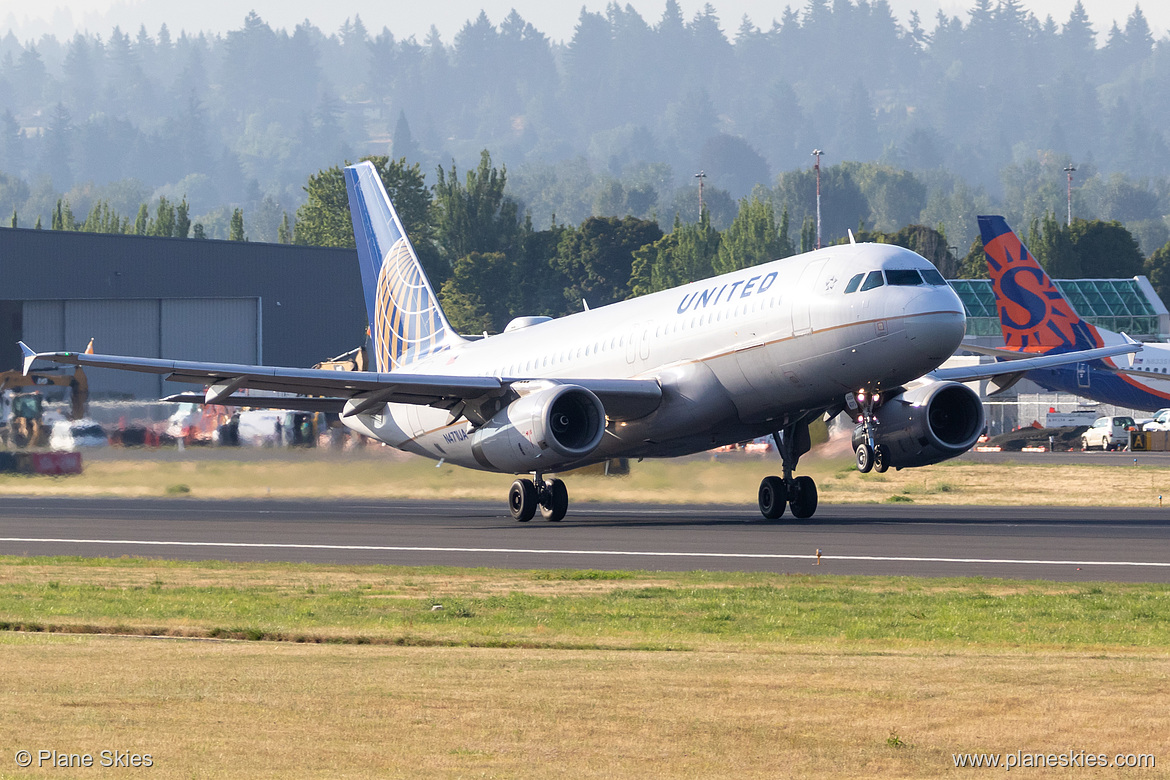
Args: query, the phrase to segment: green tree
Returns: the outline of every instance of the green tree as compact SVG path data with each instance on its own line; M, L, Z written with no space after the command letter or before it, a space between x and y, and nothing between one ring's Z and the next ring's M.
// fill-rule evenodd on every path
M189 215L189 205L185 195L176 208L174 229L173 230L173 236L186 239L189 235L191 227L191 223Z
M565 275L567 283L563 294L573 310L580 310L583 298L594 308L625 299L629 294L634 252L640 248L661 239L663 234L657 223L632 217L589 217L579 229L566 231L560 242L553 267Z
M1083 276L1091 278L1124 278L1142 274L1144 261L1138 243L1131 233L1119 221L1086 220L1074 219L1070 233L1070 237L1080 260L1080 266Z
M248 241L244 229L243 209L237 208L232 211L228 240L233 241Z
M392 160L385 156L363 157L375 166L425 270L433 283L438 284L445 278L434 243L434 231L431 212L432 198L418 163L408 164L404 159ZM296 211L293 240L297 245L355 247L344 174L341 166L333 166L310 176L304 188L307 194L306 202Z
M193 232L192 237L195 239L204 239L206 238L204 226L202 223L198 222L193 225Z
M106 200L102 199L95 202L80 230L89 233L109 233L116 234L125 232L125 222L109 204Z
M506 168L497 169L492 166L489 152L485 149L481 153L478 169L466 173L464 182L460 182L456 168L453 163L449 173L439 167L435 187L436 239L443 257L452 262L473 252L514 254L520 247L521 234L517 204L505 194L507 178Z
M771 201L754 194L749 198L739 200L739 211L732 223L722 234L717 254L712 265L715 274L727 273L791 255L791 248L781 236Z
M801 236L800 249L801 253L812 251L816 248L816 224L814 216L806 216L801 227Z
M869 221L877 230L894 231L905 225L917 222L927 202L927 189L912 173L876 163L845 163L841 166L848 171L864 196L869 208Z
M174 235L176 220L175 206L164 197L160 197L156 210L156 215L149 228L149 234L153 236L170 237Z
M278 243L283 244L290 244L294 243L293 238L294 232L288 212L284 212L283 217L278 229Z
M149 224L149 213L147 205L144 203L141 204L136 217L134 225L134 234L143 236L148 234Z
M1033 221L1029 228L1025 244L1052 278L1094 278L1131 277L1142 273L1144 261L1138 243L1131 233L1118 221L1074 219L1071 226L1066 225L1051 212L1047 212L1042 219Z
M982 239L977 237L972 244L969 251L959 263L956 277L960 279L985 279L990 278Z
M13 228L18 228L18 217L16 209L14 209L12 215L10 227Z
M472 253L456 260L450 277L444 282L440 293L444 311L452 325L459 332L476 334L501 331L513 314L509 305L513 296L511 288L517 267L502 253Z
M629 285L632 295L641 295L667 289L711 276L713 272L712 266L719 252L721 235L712 227L708 213L704 212L703 219L697 223L682 223L677 216L671 232L660 239L635 250Z
M1152 253L1150 257L1146 259L1143 265L1143 271L1148 278L1155 291L1165 304L1170 301L1170 241Z

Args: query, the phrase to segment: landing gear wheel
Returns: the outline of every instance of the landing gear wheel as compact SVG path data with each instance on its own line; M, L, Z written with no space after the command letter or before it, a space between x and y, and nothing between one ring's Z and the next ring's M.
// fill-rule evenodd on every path
M887 471L889 467L887 455L885 449L882 445L878 445L874 448L873 463L873 469L878 473L883 473Z
M546 520L552 522L558 522L564 518L567 512L569 501L567 489L563 481L554 478L544 481L544 489L540 506L541 515Z
M789 505L794 516L798 519L807 519L815 513L818 503L817 489L814 480L807 476L800 476L793 480L789 493Z
M767 519L772 520L780 518L784 513L787 501L788 490L782 478L775 476L768 476L763 479L760 485L758 495L758 502L761 513Z
M522 478L515 481L510 488L508 496L510 513L518 522L529 522L535 514L538 505L537 492L532 480Z
M874 466L875 455L872 447L865 443L857 445L856 454L856 465L859 472L864 473L868 473Z

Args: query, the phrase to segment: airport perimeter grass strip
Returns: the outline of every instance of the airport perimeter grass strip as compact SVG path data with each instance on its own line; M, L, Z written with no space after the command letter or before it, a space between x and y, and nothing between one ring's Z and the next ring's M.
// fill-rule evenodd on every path
M0 558L0 629L8 631L121 634L287 642L415 646L597 650L717 650L748 652L805 644L863 647L868 645L1025 648L1170 648L1170 586L1154 584L1024 582L973 578L932 579L750 573L510 570L166 561L131 558L5 557Z
M514 476L478 472L414 457L350 459L294 452L281 460L238 460L158 461L141 454L137 458L89 460L82 475L64 477L0 474L0 495L148 497L223 499L237 498L310 499L450 499L495 501L505 513L504 498ZM958 460L898 472L859 474L849 458L805 457L798 472L815 478L822 504L895 502L900 504L1098 506L1106 495L1110 505L1158 507L1162 496L1170 512L1170 470L1142 464L1140 453L1116 456L1116 464L1037 465L1021 461L995 464ZM565 476L574 505L593 502L731 504L754 510L758 480L781 469L775 458L712 458L634 462L628 477L611 477L578 473ZM728 485L744 485L742 490L729 491Z

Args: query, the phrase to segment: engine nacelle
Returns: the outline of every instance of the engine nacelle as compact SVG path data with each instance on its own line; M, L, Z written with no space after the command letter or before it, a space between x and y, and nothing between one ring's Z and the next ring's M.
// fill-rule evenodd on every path
M875 435L876 443L883 448L887 465L894 468L915 467L934 464L962 454L974 446L984 427L984 410L978 395L965 385L954 382L934 382L902 393L885 401L873 412L876 420ZM853 433L854 450L864 439L864 426L858 424Z
M472 434L472 453L481 466L504 472L553 471L586 458L598 447L604 435L606 418L603 405L594 393L577 385L554 385L522 396L497 413L490 421Z

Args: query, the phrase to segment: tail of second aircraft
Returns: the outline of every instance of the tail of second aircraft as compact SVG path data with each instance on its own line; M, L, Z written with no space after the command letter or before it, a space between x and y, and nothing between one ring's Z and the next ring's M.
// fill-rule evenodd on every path
M462 340L451 327L426 276L374 165L368 161L345 168L345 177L370 326L374 359L377 370L381 372L398 369L449 348Z
M1102 335L1096 327L1084 321L1073 309L1042 268L1001 216L978 216L979 223L1006 347L1023 351L1047 353L1090 349L1106 345Z

